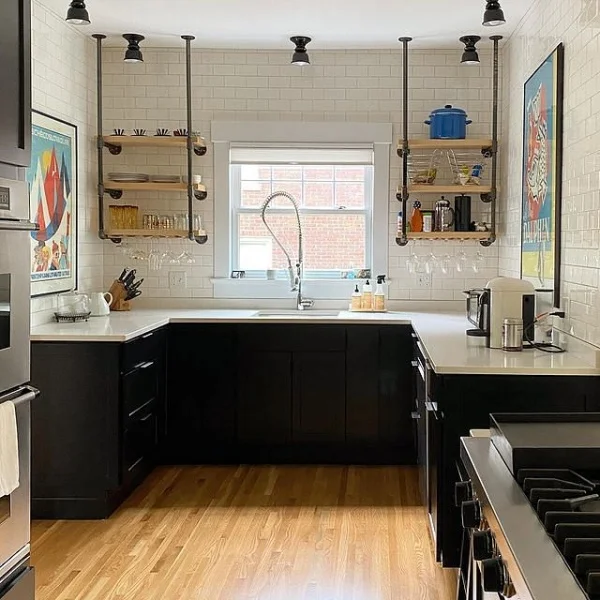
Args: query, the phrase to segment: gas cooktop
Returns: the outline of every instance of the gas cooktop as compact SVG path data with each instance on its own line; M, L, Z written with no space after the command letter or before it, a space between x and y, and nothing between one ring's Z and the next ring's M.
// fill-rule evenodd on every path
M461 444L461 459L469 475L468 492L462 504L463 523L473 531L472 541L475 558L482 574L484 591L498 592L500 598L517 598L525 600L600 600L600 414L503 414L491 416L491 440L463 438ZM466 489L463 481L462 492Z

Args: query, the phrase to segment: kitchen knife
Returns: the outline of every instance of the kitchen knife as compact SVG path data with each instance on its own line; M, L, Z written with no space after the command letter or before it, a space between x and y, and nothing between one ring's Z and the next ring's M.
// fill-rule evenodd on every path
M126 301L132 300L141 295L142 295L142 291L138 290L131 292L126 296Z
M128 270L128 268L124 268L121 274L118 279L119 281L123 282L127 274Z

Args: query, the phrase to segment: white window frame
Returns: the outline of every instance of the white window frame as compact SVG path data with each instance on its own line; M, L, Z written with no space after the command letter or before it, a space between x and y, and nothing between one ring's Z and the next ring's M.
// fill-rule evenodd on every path
M230 185L230 151L233 144L306 144L367 145L373 148L373 200L371 229L368 233L371 237L371 269L373 275L388 273L389 237L388 233L390 152L392 139L392 123L302 122L243 122L213 121L211 125L211 140L214 145L215 208L214 275L213 281L215 298L247 299L292 299L295 294L289 290L289 282L282 280L234 279L230 277L233 263L231 234L234 212L231 202ZM308 298L332 300L348 299L356 283L351 280L340 280L306 279L303 284L303 292Z
M372 263L372 237L369 233L372 229L374 197L373 182L373 159L372 157L364 180L365 188L365 207L361 209L357 208L313 208L301 207L301 215L365 215L365 228L367 236L365 264L355 264L353 268L369 268ZM240 270L239 256L236 257L236 251L239 255L240 243L236 217L245 214L260 214L260 207L242 207L241 202L241 165L230 165L230 201L233 214L230 236L232 269ZM337 281L341 279L341 269L330 269L316 278L312 272L305 270L304 281L319 280ZM291 203L288 208L269 208L269 214L289 214L292 209ZM266 277L266 272L246 271L246 276L256 279L261 273L263 281ZM341 164L338 166L354 166L353 162L346 165ZM285 190L285 181L281 187ZM292 257L296 248L292 248ZM234 166L240 167L235 170ZM336 184L334 180L334 190Z

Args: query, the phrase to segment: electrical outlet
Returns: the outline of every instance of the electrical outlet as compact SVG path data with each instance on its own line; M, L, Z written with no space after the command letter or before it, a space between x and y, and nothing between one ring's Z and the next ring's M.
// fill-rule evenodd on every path
M432 274L430 273L419 273L417 276L417 286L420 288L431 288L432 286Z
M169 288L187 288L187 276L186 272L182 271L171 271L169 274Z

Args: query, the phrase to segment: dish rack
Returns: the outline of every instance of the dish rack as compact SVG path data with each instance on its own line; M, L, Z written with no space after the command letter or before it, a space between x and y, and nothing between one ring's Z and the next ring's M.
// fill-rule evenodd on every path
M433 185L437 177L443 154L441 150L437 149L430 153L422 154L411 153L408 159L408 169L410 182L414 185Z
M482 178L486 167L486 160L483 155L467 151L455 151L450 149L446 151L447 158L453 177L453 182L455 185L472 186L476 186L481 185Z
M83 322L88 321L90 316L91 316L91 312L79 313L65 313L55 312L54 315L57 323L72 323Z

